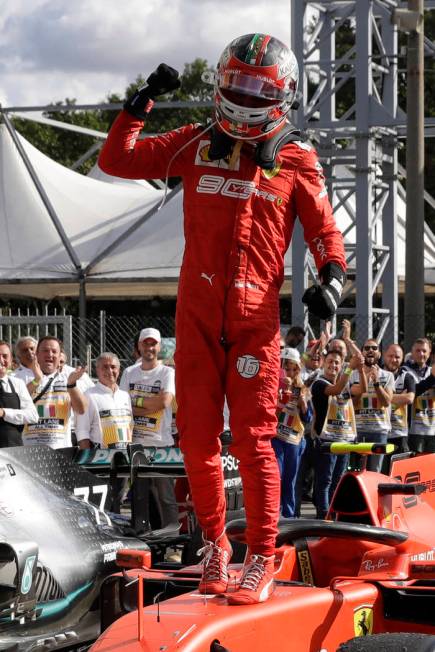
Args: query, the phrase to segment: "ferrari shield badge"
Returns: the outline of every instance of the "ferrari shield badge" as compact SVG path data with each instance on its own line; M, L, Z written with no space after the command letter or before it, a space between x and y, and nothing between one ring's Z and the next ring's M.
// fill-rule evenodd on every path
M281 165L279 162L278 164L276 164L274 168L269 170L265 169L261 170L262 175L268 179L271 179L280 173Z
M373 628L373 607L369 605L365 605L358 608L354 611L354 632L356 637L362 636L366 636L372 634Z

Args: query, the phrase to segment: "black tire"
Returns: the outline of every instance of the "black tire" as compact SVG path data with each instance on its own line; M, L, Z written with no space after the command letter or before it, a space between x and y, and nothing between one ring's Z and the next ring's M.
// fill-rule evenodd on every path
M377 634L354 638L340 645L337 652L435 652L435 636L417 633L386 633L382 634Z

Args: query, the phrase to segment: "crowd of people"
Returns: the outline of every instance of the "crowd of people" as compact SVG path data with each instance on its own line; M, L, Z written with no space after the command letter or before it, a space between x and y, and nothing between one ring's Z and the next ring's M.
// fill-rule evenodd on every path
M396 452L435 452L435 363L432 359L432 345L429 339L417 338L406 357L399 343L390 344L382 354L377 339L367 339L360 348L351 338L350 322L343 320L342 338L332 338L327 329L318 339L310 340L303 353L304 330L298 327L291 327L280 342L281 367L277 403L277 431L272 443L281 475L281 515L286 518L300 516L302 500L313 500L318 518L325 518L335 488L348 463L348 456L321 452L321 443L330 441L394 443ZM77 444L80 448L103 448L124 447L130 441L153 447L177 445L175 418L175 371L172 365L160 362L161 334L156 328L143 328L137 336L133 357L136 361L121 372L120 360L114 352L102 353L95 362L95 383L88 374L86 368L68 366L61 340L47 335L38 341L31 337L20 337L12 351L7 342L0 342L0 447L43 444L55 449ZM162 527L173 528L178 522L178 512L171 479L153 480L152 489L160 510ZM368 470L388 471L388 456L374 455L368 459ZM124 488L122 483L111 507L118 512Z
M272 442L281 474L281 513L283 517L299 516L303 497L313 501L318 518L325 518L331 499L340 478L348 465L348 456L321 452L323 442L353 442L394 443L396 454L411 451L416 453L435 452L435 362L432 358L432 344L428 338L417 338L406 355L398 343L391 344L381 353L379 342L371 338L363 342L360 349L351 338L351 326L349 320L343 320L342 338L331 338L329 332L323 332L318 340L311 340L302 355L297 348L304 338L304 330L298 327L291 328L281 340L281 373L277 412L278 420L277 435ZM389 456L371 455L366 465L369 470L388 472Z
M98 357L95 364L96 380L92 380L84 366L72 367L67 364L62 342L53 336L45 336L38 341L29 336L21 337L15 344L13 352L8 342L0 341L0 447L27 445L46 445L54 449L68 447L75 444L82 448L101 448L124 447L131 441L154 447L173 445L173 405L175 394L174 369L158 360L161 343L161 334L156 328L143 328L135 341L134 364L124 369L122 377L120 360L115 353L105 352ZM160 513L162 527L178 527L178 511L171 479L152 480L152 488ZM113 498L112 509L118 512L125 485L121 482Z

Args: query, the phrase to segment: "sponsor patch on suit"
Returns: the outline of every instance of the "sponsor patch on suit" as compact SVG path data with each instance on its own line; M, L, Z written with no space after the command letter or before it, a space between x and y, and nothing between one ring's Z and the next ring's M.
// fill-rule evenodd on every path
M206 166L224 169L229 169L229 163L230 157L228 156L223 159L214 160L210 160L209 156L210 142L209 140L200 140L197 150L195 158L195 165ZM239 170L240 160L238 157L233 167L233 170Z

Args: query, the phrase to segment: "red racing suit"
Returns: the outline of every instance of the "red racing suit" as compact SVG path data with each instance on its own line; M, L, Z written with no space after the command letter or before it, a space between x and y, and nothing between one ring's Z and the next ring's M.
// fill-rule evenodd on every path
M123 110L113 125L99 159L100 166L106 173L132 179L166 178L170 162L169 175L182 177L184 189L184 217L185 249L179 283L176 320L176 368L177 426L196 513L206 539L214 541L223 531L225 522L225 496L220 457L224 396L228 401L233 442L231 452L238 460L243 486L247 525L246 536L251 552L268 556L274 553L280 500L280 476L270 440L276 433L276 406L279 378L279 291L283 281L284 255L289 245L295 220L298 215L318 269L330 261L346 267L342 236L336 225L325 187L321 168L313 147L301 142L292 142L281 148L273 171L264 171L253 161L251 145L245 144L233 169L229 169L228 160L211 161L208 156L210 137L201 125L187 125L176 130L138 141L144 123Z

